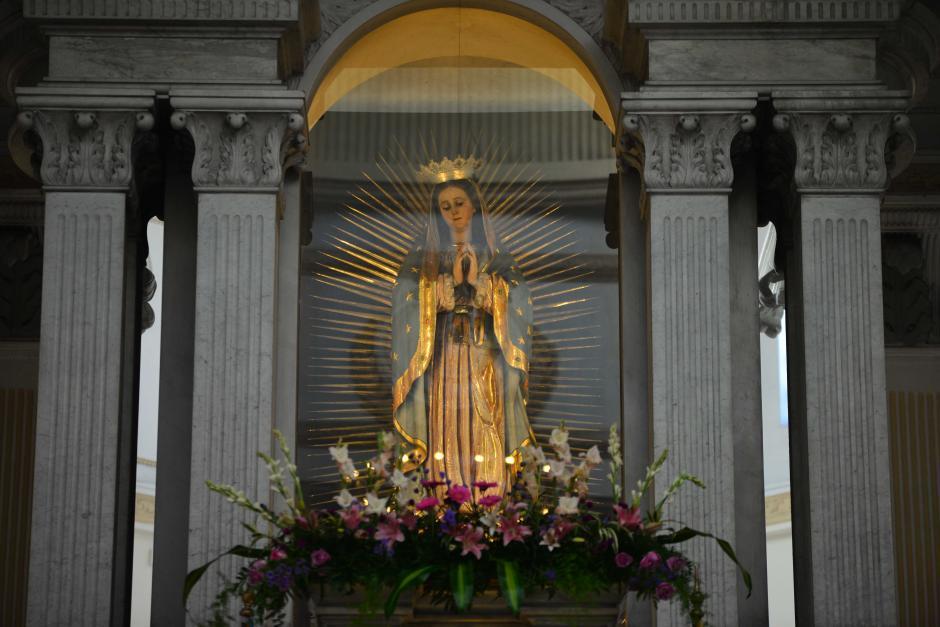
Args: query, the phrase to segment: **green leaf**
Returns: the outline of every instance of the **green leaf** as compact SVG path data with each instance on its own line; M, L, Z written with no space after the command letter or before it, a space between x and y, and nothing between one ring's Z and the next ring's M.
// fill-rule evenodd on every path
M389 595L386 601L384 610L386 618L390 618L397 606L400 595L404 590L410 586L424 581L436 567L429 565L413 570L400 579Z
M185 577L183 591L183 598L184 606L192 590L212 564L227 555L234 555L240 557L257 559L265 557L266 553L264 549L256 548L242 545L238 545L219 555L205 564L189 572Z
M711 534L693 529L688 527L685 527L673 533L659 537L664 544L680 543L696 537L705 537L714 539L722 550L735 564L738 567L747 590L747 596L750 597L752 590L752 578L750 574L743 566L738 559L730 543L725 540Z
M183 602L185 607L188 597L195 586L211 565L221 557L221 554L220 556L197 568L187 574L184 581L183 594Z
M506 600L508 606L515 616L519 615L522 600L524 596L524 592L516 563L504 560L497 560L497 574L501 591Z
M474 592L473 566L473 561L469 560L461 560L451 565L449 573L450 577L451 591L456 609L460 612L467 610L470 606L472 601Z

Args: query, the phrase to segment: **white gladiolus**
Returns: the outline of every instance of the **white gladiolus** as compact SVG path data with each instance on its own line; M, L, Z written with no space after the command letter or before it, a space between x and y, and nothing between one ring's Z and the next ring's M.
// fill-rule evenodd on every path
M352 460L347 458L345 461L339 464L339 468L340 472L345 478L350 479L354 478L357 474L354 464Z
M337 496L334 497L334 499L339 505L342 509L346 509L350 507L356 500L354 496L346 489L342 489Z
M573 514L578 514L578 508L579 496L573 496L569 497L565 496L560 496L558 505L555 510L555 513L560 515Z
M329 447L329 451L332 457L337 464L344 464L349 460L348 447L345 445L339 445L334 447Z
M564 429L556 428L552 430L550 438L550 443L554 448L558 448L563 446L567 444L568 436L568 432Z
M374 493L368 492L365 497L367 504L365 510L366 514L380 514L385 512L386 505L388 498L380 498Z
M557 460L553 459L547 461L550 468L549 472L552 477L564 480L566 480L565 474L566 466L565 462L562 460Z
M587 452L585 456L585 460L588 464L592 466L596 466L600 464L602 460L598 447L594 444Z

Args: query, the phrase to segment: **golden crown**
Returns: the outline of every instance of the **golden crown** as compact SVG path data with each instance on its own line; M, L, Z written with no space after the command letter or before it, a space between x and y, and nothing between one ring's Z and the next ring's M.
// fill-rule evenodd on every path
M454 160L445 157L440 161L431 161L427 164L421 166L417 173L419 179L429 183L440 183L455 180L473 178L475 173L482 165L482 160L471 156L466 157L458 156Z

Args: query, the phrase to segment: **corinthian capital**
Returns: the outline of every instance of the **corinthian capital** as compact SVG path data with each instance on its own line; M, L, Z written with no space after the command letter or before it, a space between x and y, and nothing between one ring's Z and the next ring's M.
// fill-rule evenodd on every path
M908 117L902 112L907 101L898 92L868 92L855 93L813 94L781 94L773 99L779 112L774 118L774 129L791 136L795 145L795 163L794 179L799 189L811 191L879 191L887 187L893 160L891 150L905 143L912 144L913 140Z
M175 109L171 117L171 125L178 130L187 130L196 145L192 171L193 184L198 188L257 190L276 189L280 186L284 169L289 163L292 156L306 147L305 120L303 113L303 97L292 92L280 92L273 98L255 94L250 97L211 96L188 94L170 97Z
M43 184L48 187L89 188L127 188L132 178L131 143L137 130L150 130L154 122L153 115L148 109L152 104L152 96L145 93L113 93L98 97L69 90L39 87L18 90L18 103L21 109L17 120L20 126L35 133L39 140L41 156L40 175Z
M698 95L660 93L656 94L644 93L623 99L623 132L636 136L642 142L644 182L647 190L667 190L671 191L717 189L730 189L733 179L733 170L731 162L731 143L737 132L754 130L756 119L750 112L756 101L748 94L722 94L709 98Z

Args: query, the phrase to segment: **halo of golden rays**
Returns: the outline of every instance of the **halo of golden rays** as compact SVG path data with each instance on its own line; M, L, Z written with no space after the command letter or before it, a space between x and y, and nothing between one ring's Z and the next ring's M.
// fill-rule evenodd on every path
M323 238L328 249L319 252L312 278L329 293L314 293L306 329L323 344L308 362L307 390L316 394L309 404L308 431L302 438L311 446L301 453L316 457L305 466L313 470L304 477L311 506L324 505L335 491L337 472L326 450L340 438L353 449L372 450L378 431L391 429L391 289L405 256L425 233L427 206L432 186L413 177L422 160L407 156L401 145L395 162L383 156L375 163L381 178L363 172L364 183L351 190L335 225ZM602 375L600 366L601 329L597 319L598 307L589 287L593 272L578 247L577 231L528 164L504 163L508 152L491 144L482 151L483 167L478 176L482 196L489 209L491 224L525 276L533 299L533 340L529 379L528 415L538 442L546 442L552 429L564 422L571 434L572 449L577 453L606 438L607 422L601 400ZM438 152L432 141L432 149L424 148L426 161Z

